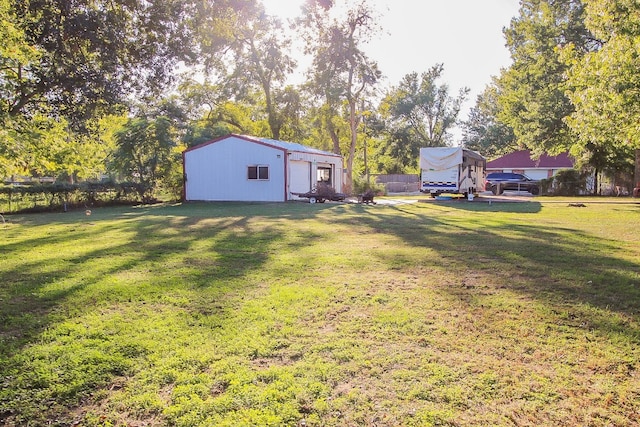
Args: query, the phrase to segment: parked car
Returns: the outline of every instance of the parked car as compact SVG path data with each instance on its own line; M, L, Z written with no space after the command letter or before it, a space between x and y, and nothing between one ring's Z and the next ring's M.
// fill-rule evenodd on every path
M495 194L502 194L503 191L507 190L526 191L534 195L538 195L540 191L539 181L530 179L526 175L515 173L494 172L487 175L486 179L485 188L486 191L491 191Z

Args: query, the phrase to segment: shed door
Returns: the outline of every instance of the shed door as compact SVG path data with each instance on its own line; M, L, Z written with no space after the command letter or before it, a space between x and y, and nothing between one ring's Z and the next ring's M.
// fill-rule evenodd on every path
M311 163L304 161L290 161L290 178L289 191L292 193L305 193L311 190Z

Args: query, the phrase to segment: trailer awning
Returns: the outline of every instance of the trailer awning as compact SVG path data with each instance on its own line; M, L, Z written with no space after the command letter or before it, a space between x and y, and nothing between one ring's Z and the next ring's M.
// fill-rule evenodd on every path
M424 170L444 170L461 164L463 160L463 147L429 147L429 148L420 148L420 167Z

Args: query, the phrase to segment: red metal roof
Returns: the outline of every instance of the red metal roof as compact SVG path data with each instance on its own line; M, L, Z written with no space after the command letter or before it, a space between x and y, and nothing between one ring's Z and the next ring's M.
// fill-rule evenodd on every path
M487 162L486 169L528 169L535 168L552 169L573 168L574 162L567 152L556 156L542 155L537 159L532 159L531 154L529 150L520 150Z

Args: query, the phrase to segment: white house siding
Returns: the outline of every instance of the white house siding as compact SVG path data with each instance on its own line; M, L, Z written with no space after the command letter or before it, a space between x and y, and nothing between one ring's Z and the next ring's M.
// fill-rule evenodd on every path
M314 188L317 184L318 168L331 169L331 185L338 191L342 190L343 176L342 157L333 154L294 143L240 135L230 135L193 147L183 152L183 164L185 177L184 200L219 201L284 201L298 198L294 193L304 193ZM247 170L249 166L269 166L269 180L248 180Z
M536 180L540 180L548 178L557 172L557 170L547 169L524 169L524 174L530 178Z
M285 170L286 152L282 149L232 136L228 138L218 140L184 152L185 190L185 200L196 201L286 201L286 179ZM247 174L248 166L269 166L269 180L249 180Z

